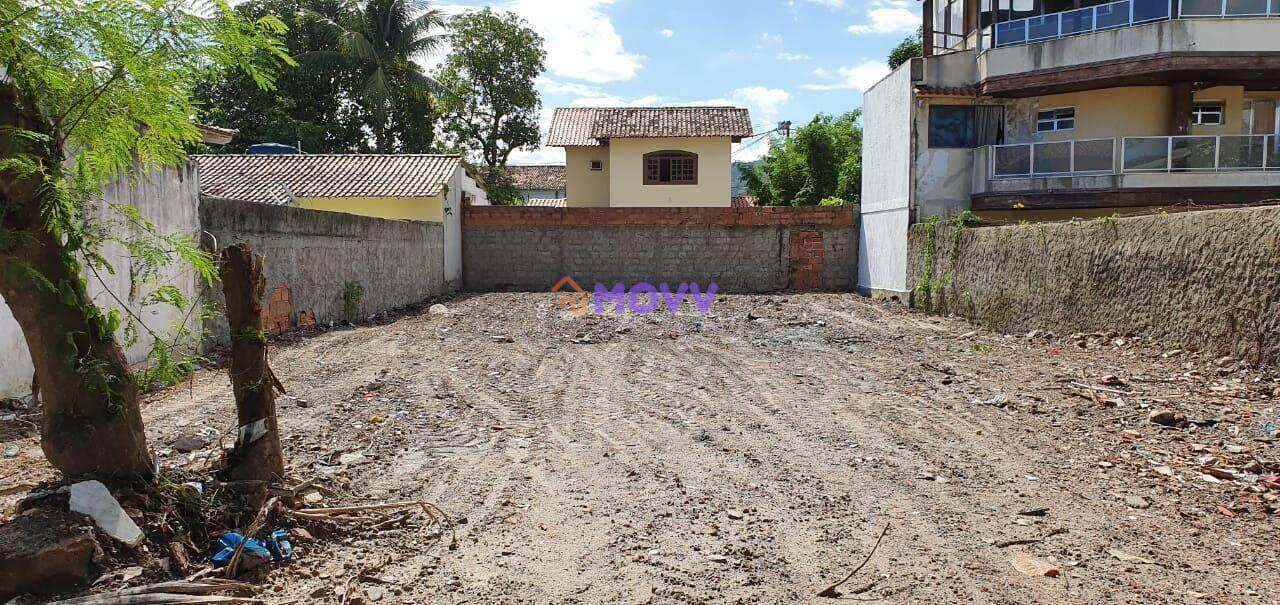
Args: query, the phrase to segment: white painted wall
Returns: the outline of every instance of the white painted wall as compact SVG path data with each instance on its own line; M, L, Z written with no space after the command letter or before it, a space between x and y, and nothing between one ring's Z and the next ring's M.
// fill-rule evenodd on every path
M906 276L907 234L910 218L914 105L910 61L864 93L863 118L864 136L863 140L864 156L858 259L858 290L874 294L902 294L907 291Z
M465 169L461 169L463 173L461 179L462 187L462 191L470 196L473 200L472 204L478 206L485 206L490 205L486 191L478 184L476 180L466 173Z
M155 224L156 231L163 234L184 233L199 241L198 190L193 165L146 174L131 185L121 181L104 189L104 200L89 210L91 215L112 225L114 231L124 237L141 233L123 224L119 213L108 209L108 202L131 205ZM115 274L87 275L89 293L95 303L104 308L122 308L115 298L122 301L154 331L164 337L177 333L173 328L186 322L190 326L198 318L164 305L145 306L129 300L130 262L126 252L120 244L107 244L101 252L115 270ZM24 397L29 395L33 370L25 340L7 305L0 305L0 397ZM198 278L190 268L179 262L165 272L160 283L176 285L188 300L196 301L199 294ZM152 347L153 338L144 332L133 346L124 351L130 363L137 365L145 361ZM149 292L139 292L136 298L141 299Z
M449 181L445 199L443 223L444 227L444 278L448 288L454 289L462 287L462 232L461 227L463 210L462 196L467 186L465 182L471 179L460 166ZM469 187L476 188L473 180ZM482 205L488 205L487 199Z

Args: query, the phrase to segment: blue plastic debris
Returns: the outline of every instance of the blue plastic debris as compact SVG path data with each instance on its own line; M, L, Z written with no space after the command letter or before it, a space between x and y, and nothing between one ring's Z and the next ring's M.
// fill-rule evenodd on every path
M271 533L266 542L255 538L249 538L245 544L242 555L242 561L246 558L257 559L259 563L274 562L279 563L291 558L293 551L291 544L288 540L289 534L286 529L278 529ZM238 531L228 531L218 536L215 542L215 547L222 547L212 558L212 563L217 567L228 565L236 550L245 539Z
M282 562L291 558L293 553L292 544L288 541L289 535L288 530L282 529L277 529L269 535L267 547L277 562Z

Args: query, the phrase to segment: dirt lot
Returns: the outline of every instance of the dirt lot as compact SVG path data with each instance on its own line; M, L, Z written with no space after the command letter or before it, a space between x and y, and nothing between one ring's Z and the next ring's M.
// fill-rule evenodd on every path
M326 505L420 498L431 500L460 520L456 551L426 525L364 531L304 546L298 563L271 572L263 596L271 603L826 603L814 595L862 562L886 523L891 529L869 563L841 589L846 599L901 603L1280 603L1280 529L1276 481L1280 379L1236 362L1118 335L990 335L963 321L926 317L850 295L721 296L708 314L576 317L556 311L551 294L485 294L448 301L449 315L414 314L383 325L338 330L284 343L272 351L275 370L289 391L280 411L293 478L321 477ZM226 373L210 370L150 400L145 410L150 435L166 468L201 469L211 464L212 447L187 454L173 450L175 439L206 427L227 432L234 416ZM47 474L33 437L9 440L21 448L17 459L0 460L6 484ZM1010 564L1022 551L1059 568L1058 577L1030 577ZM1149 422L1149 411L1167 408L1187 417L1174 428Z

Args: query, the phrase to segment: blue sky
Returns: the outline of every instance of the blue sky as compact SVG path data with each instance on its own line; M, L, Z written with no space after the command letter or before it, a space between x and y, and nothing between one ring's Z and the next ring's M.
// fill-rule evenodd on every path
M889 72L884 60L891 49L919 26L919 4L913 0L512 0L484 3L455 0L453 4L436 3L450 13L485 5L517 13L545 38L548 70L538 84L542 95L544 129L554 107L701 104L748 106L758 132L771 129L780 119L802 124L820 112L837 113L861 107L861 91ZM553 148L515 154L511 163L561 162L564 153ZM735 154L735 159L753 159L767 148L762 143Z

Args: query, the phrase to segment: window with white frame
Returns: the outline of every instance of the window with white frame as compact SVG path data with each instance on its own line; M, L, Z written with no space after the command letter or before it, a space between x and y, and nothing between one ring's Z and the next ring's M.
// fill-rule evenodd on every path
M1215 126L1224 124L1224 116L1225 112L1224 103L1220 102L1198 102L1193 104L1192 113L1192 124L1197 125Z
M1064 107L1060 108L1045 109L1037 111L1037 132L1052 132L1073 130L1075 126L1075 107Z

